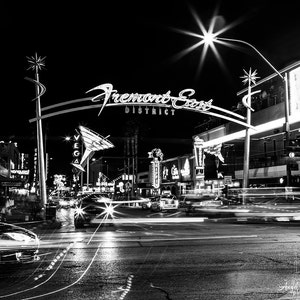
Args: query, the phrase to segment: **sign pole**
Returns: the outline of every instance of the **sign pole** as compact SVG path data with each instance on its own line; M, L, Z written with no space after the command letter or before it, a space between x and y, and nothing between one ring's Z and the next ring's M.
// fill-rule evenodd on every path
M45 162L45 158L43 138L42 124L41 113L40 96L44 93L45 89L40 91L40 88L44 89L44 86L40 84L39 79L39 72L45 65L44 63L45 57L42 58L37 56L37 54L33 57L28 57L28 61L30 65L29 69L35 70L35 80L33 80L35 84L35 90L36 96L34 100L36 101L36 112L37 134L38 158L39 182L39 187L41 204L44 209L47 203L46 183Z

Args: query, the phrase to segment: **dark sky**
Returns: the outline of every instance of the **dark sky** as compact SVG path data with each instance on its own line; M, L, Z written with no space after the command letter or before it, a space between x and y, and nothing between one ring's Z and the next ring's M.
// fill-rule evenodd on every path
M279 69L299 59L300 47L300 21L298 9L294 0L278 1L253 0L249 1L215 1L211 0L174 1L114 1L74 1L66 5L64 1L44 1L19 3L15 2L1 3L1 65L2 69L1 100L1 119L0 136L4 139L14 136L19 143L19 149L27 151L35 142L27 140L35 136L35 126L27 121L35 115L34 103L30 101L35 93L33 83L26 81L23 77L34 77L33 71L28 70L27 56L32 56L37 52L39 56L46 56L46 68L40 72L40 81L46 86L47 90L41 101L43 106L87 96L86 91L100 84L109 82L120 92L130 92L161 94L170 90L172 95L177 95L182 89L189 88L195 89L197 99L204 100L213 99L215 105L230 109L237 101L236 93L243 88L240 77L243 73L243 69L256 68L259 76L263 77L271 74L272 70L250 49L243 47L239 51L219 45L217 47L226 69L222 69L210 50L199 74L198 70L202 46L178 60L174 59L177 54L197 42L197 38L179 33L174 28L199 33L199 29L192 12L199 16L206 28L214 13L222 17L225 22L222 26L237 22L235 26L221 36L225 37L244 40L254 45ZM123 136L126 121L135 119L135 115L124 115L124 108L106 108L100 117L97 117L98 110L71 114L52 118L43 123L49 137L49 150L55 152L59 148L61 153L70 151L62 141L63 137L74 133L75 128L82 124L105 136L109 134L113 137ZM178 138L191 139L194 126L204 121L205 116L193 113L177 112L175 117L155 116L142 116L136 120L144 137ZM171 144L174 154L179 146Z

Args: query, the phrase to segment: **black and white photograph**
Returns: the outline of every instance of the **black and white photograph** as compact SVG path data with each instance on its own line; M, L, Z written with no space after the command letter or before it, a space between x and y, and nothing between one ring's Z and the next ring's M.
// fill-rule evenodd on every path
M38 1L27 0L18 2L6 1L0 4L1 56L2 75L0 114L0 300L62 299L153 300L300 300L300 17L298 1L244 0L218 0Z

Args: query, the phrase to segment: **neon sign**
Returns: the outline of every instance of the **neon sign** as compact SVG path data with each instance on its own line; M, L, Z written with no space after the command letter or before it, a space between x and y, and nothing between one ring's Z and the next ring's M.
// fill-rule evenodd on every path
M171 171L172 179L179 179L179 172L177 167L173 164L172 168L171 166Z
M190 167L189 160L187 157L184 164L184 168L182 169L181 170L181 175L185 177L189 176L190 174Z
M196 93L193 89L185 89L180 92L178 97L171 96L169 91L164 94L152 94L148 93L144 94L132 93L127 93L121 94L116 90L114 90L112 84L106 83L108 84L102 84L94 88L87 91L87 93L95 90L103 91L101 93L91 99L92 102L98 102L103 100L103 104L98 114L99 117L103 109L108 103L111 98L112 103L119 104L117 103L129 105L131 104L138 105L146 105L159 104L164 105L168 107L172 106L174 109L191 108L195 110L206 111L210 109L213 100L205 101L198 101L195 99L188 98L192 96Z
M73 154L72 152L73 159L72 164L79 164L80 162L81 151L80 150L80 134L78 134L73 136L74 141L73 146Z
M163 154L161 150L162 149L156 148L149 152L148 151L149 158L153 158L152 162L151 160L152 168L152 177L151 175L152 182L152 186L156 189L158 189L160 186L161 180L161 176L160 172L161 168L161 162L163 158Z
M204 140L201 139L197 136L195 136L194 139L194 148L195 162L196 174L196 178L204 180L204 153L203 146Z
M144 111L146 115L150 114L155 115L166 115L164 116L170 115L174 116L175 112L175 109L171 109L170 112L168 108L154 108L154 106L151 110L147 105L144 109ZM135 106L133 106L131 112L134 114L141 114L143 113L143 109L140 105L138 108L135 108ZM126 114L130 113L130 109L127 105L125 108L125 112Z
M175 110L186 110L224 119L241 125L247 128L256 129L251 124L247 124L245 117L229 110L213 105L213 100L204 101L204 100L199 101L194 97L195 93L195 90L190 88L181 90L177 96L172 96L170 90L163 94L139 93L119 93L117 90L113 89L113 85L109 83L105 83L97 86L87 91L86 93L98 91L97 96L77 99L51 105L41 109L42 112L48 111L48 113L42 115L40 119L45 119L51 117L67 113L91 109L100 109L98 115L99 116L105 107L112 107L125 106L125 113L129 113L132 106L132 113L142 114L143 108L146 114L150 113L158 115L174 115ZM72 104L76 105L81 102L85 102L87 101L92 102L92 104L75 107L68 107ZM33 118L29 120L29 123L36 122L37 118ZM50 111L63 107L67 106L68 108L55 111ZM133 107L138 106L138 108Z

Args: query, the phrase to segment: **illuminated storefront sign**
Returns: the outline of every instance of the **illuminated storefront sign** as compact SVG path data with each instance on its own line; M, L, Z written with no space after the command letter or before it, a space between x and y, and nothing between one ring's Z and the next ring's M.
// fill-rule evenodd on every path
M163 166L163 173L162 177L163 175L163 180L167 180L169 175L169 169L165 166Z
M204 154L203 145L204 141L198 136L195 136L194 139L194 153L195 159L196 177L198 179L204 179Z
M160 187L161 181L161 162L163 158L163 154L161 150L157 148L156 148L149 152L148 151L149 158L153 158L153 160L151 162L151 176L152 186L156 189L158 189Z
M177 167L173 164L171 168L171 173L172 179L179 179L179 172Z
M190 176L190 163L188 158L186 158L185 161L183 168L182 170L181 168L181 174L183 177L187 177Z
M73 144L73 154L72 152L73 159L72 164L79 164L80 162L81 151L80 150L80 134L77 134L73 136L74 143Z
M31 192L35 192L37 188L38 176L37 170L38 168L38 161L37 148L35 148L34 151L34 168L33 179L33 183L31 188Z
M151 162L152 164L152 183L153 187L157 189L158 188L160 187L160 162L156 159L155 159Z
M53 183L56 187L58 189L62 189L65 185L66 181L66 177L65 175L55 174L54 177Z
M11 174L13 175L17 174L18 175L29 175L29 170L27 169L13 169L12 171L11 169Z

